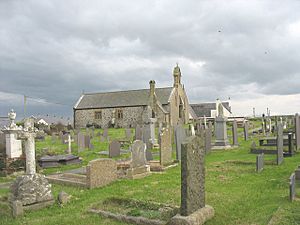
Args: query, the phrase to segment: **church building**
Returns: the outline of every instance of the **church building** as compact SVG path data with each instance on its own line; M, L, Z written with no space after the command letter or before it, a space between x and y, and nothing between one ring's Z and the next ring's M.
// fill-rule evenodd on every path
M135 127L137 124L142 125L149 122L149 118L155 118L158 123L169 124L172 126L179 124L183 124L188 123L189 117L189 102L183 85L181 82L181 72L178 64L173 71L173 87L156 88L154 79L149 82L149 89L145 89L98 93L88 93L82 94L73 108L74 114L74 128L83 128L90 125L103 128L112 127Z

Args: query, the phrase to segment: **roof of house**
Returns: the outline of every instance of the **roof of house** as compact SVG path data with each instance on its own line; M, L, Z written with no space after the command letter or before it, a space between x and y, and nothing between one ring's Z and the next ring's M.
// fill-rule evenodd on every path
M139 90L133 90L113 92L83 94L78 101L74 107L74 109L82 109L103 108L127 107L134 106L144 106L148 105L149 95L149 89L141 89ZM171 93L172 93L173 87L167 87L165 88L155 88L155 92L158 99L162 105L168 104Z
M205 117L203 116L210 117L211 115L211 110L216 110L216 103L201 103L199 104L190 104L191 107L194 111L198 118L199 117ZM231 111L230 107L229 102L222 102L222 104L230 113Z

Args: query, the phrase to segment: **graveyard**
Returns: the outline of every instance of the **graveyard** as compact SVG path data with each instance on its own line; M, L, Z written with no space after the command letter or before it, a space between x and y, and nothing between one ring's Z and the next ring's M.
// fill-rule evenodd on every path
M299 224L300 203L297 199L297 186L293 186L290 192L290 175L299 165L300 155L295 151L292 157L285 157L277 166L278 154L264 154L261 159L263 163L257 164L258 154L251 154L250 149L254 142L258 143L263 138L276 138L277 132L266 132L267 136L261 128L261 119L250 121L251 127L247 141L243 133L244 128L236 126L235 121L223 124L228 135L218 139L225 140L226 144L233 144L234 147L221 149L212 147L206 154L205 134L212 132L209 124L206 129L196 121L195 126L195 131L191 132L190 126L183 126L188 138L181 146L181 163L178 163L178 157L176 140L177 136L171 136L171 142L162 139L163 135L154 136L159 139L159 147L152 146L148 150L143 141L136 141L136 129L115 128L103 129L90 129L71 130L66 137L59 133L55 135L45 135L44 140L35 140L35 153L37 160L46 155L54 156L69 153L81 159L75 163L61 164L44 168L37 164L37 174L45 174L51 184L54 203L38 210L25 210L24 214L12 218L10 202L10 184L22 173L21 171L0 177L0 224L148 224L165 224L181 211L182 200L187 207L190 203L189 192L182 192L183 182L188 186L192 181L193 187L201 188L199 203L208 218L205 224ZM98 172L86 180L91 181L90 185L75 185L68 183L54 182L49 177L54 174L69 173L75 173L77 177L92 170L94 164ZM198 163L197 159L188 155L195 151L189 148L196 148L200 150L201 170L192 172L198 175L193 176L181 175L188 171L193 160ZM164 158L167 153L171 159L168 164L174 165L157 171L157 165ZM132 162L127 164L131 157L139 157L144 148L144 161L133 166ZM145 176L139 176L134 179L123 174L124 168L129 169L131 175L139 175L141 168ZM123 144L116 145L120 153L111 153L113 140L118 140ZM88 145L83 145L79 140L82 135L85 142L87 134L89 138ZM68 196L63 203L57 198L63 192ZM212 146L218 137L213 134L209 142ZM168 131L155 128L154 134ZM165 148L168 144L171 148L171 156ZM146 151L152 155L151 159L146 159ZM139 149L136 156L132 155L135 148ZM287 146L282 142L283 151L287 151ZM297 171L293 180L297 183ZM201 199L205 197L205 208ZM294 129L291 125L285 129ZM260 132L251 132L251 130L260 130ZM103 138L103 133L107 133L107 137ZM30 172L36 168L29 167ZM128 137L129 141L121 142ZM192 144L197 138L197 144ZM212 209L215 216L211 216ZM97 180L92 181L95 175ZM99 182L99 177L104 180ZM82 171L86 166L86 172ZM182 199L184 194L188 195Z

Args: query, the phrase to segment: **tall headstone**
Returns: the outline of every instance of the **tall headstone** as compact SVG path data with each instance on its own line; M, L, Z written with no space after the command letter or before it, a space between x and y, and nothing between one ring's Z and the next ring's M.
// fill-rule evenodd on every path
M181 126L183 125L177 125L175 128L175 136L176 152L176 158L177 160L181 160L181 146L182 142L186 139L186 134L185 129Z
M90 136L91 135L86 134L88 135L84 135L84 148L90 148L91 141Z
M78 151L80 152L84 150L85 148L85 137L83 133L81 132L80 131L77 135L77 139Z
M218 146L229 146L229 143L227 133L227 124L226 126L227 119L223 114L223 108L222 104L219 104L218 110L219 110L218 116L216 117L215 122L215 132L216 140L215 145Z
M277 165L280 165L283 161L283 128L282 123L279 122L277 128Z
M212 146L211 147L212 136L212 132L211 127L208 126L206 130L205 131L205 152L206 154L210 153Z
M171 163L172 163L172 138L171 129L169 128L164 128L161 134L160 135L160 164L163 166L167 165Z
M143 177L149 174L150 172L150 167L151 166L147 165L146 152L146 145L141 140L138 140L134 141L131 147L131 158L130 167L127 172L127 176L130 178L138 178Z
M157 141L155 133L155 126L157 119L155 118L150 118L150 138L151 142L153 145L158 143L157 142Z
M249 126L248 121L244 121L244 140L247 141L248 141L249 135Z
M116 157L120 156L120 142L116 140L114 140L110 143L109 148L109 157L112 158L112 157Z
M236 146L238 145L238 135L237 126L237 122L235 119L233 122L232 129L232 133L233 145Z
M143 140L143 136L142 127L141 129L140 125L136 125L135 132L135 140Z
M187 138L185 142L182 144L181 167L181 203L180 214L183 216L187 216L193 213L199 209L205 206L205 172L204 155L205 157L204 143L203 139L197 136L192 136Z
M153 160L153 156L152 155L151 150L153 147L153 143L151 141L151 129L149 124L145 124L143 128L143 132L142 130L143 136L143 141L146 145L146 158L148 161Z
M295 131L296 145L296 149L297 151L300 147L300 117L298 113L295 116L294 123Z
M71 134L68 134L68 149L67 153L70 154L72 153L71 140L72 142L71 138Z

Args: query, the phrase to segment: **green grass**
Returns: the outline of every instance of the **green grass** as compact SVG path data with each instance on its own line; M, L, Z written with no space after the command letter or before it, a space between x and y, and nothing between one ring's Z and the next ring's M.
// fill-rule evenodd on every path
M300 163L300 153L291 158L285 158L283 164L279 166L272 164L275 160L275 156L265 155L266 164L264 170L260 173L255 173L255 155L249 153L251 141L245 142L241 136L239 140L240 145L237 149L213 151L206 158L206 203L214 207L216 216L205 224L212 225L245 224L268 224L274 213L278 214L273 224L288 225L300 224L300 201L289 202L288 178ZM57 203L49 208L27 213L24 218L12 219L9 215L8 208L0 204L0 224L32 224L36 225L65 224L106 224L110 225L119 224L124 224L113 220L102 218L100 216L88 213L87 210L94 205L108 198L117 197L147 201L180 206L180 168L179 166L162 173L158 173L139 180L119 180L106 187L89 190L83 190L72 187L57 185L53 185L53 190L55 197L62 190L72 195L71 202L61 207ZM84 160L81 166L86 164L90 160L101 157L96 152L107 149L108 143L98 143L93 139L95 147L93 151L87 150L79 154ZM116 137L125 137L121 128L117 130L109 130L110 135ZM58 169L47 169L42 172L47 173L70 169L69 165ZM58 152L63 153L65 146L58 143L52 148ZM0 198L8 195L8 190L0 189ZM43 145L48 145L51 140L47 139L45 143L40 142L36 145L41 149ZM6 182L6 179L1 179L0 182ZM141 212L132 211L133 214ZM73 144L75 149L77 145Z

